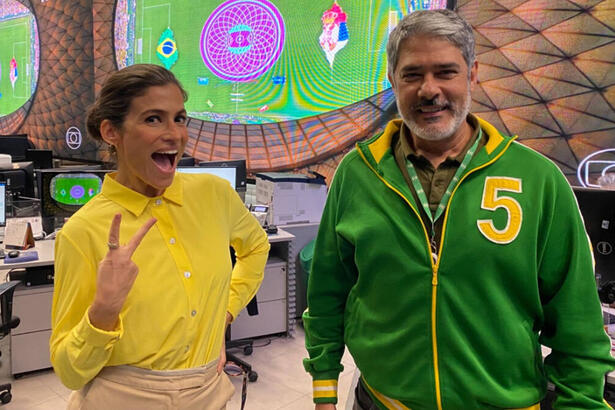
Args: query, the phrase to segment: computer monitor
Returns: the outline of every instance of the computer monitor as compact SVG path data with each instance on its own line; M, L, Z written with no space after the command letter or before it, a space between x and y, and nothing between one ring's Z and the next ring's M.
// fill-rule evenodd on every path
M27 161L32 161L35 169L48 169L53 168L53 151L46 149L26 149L26 157Z
M32 142L29 141L27 134L17 134L13 135L0 135L0 153L8 154L11 155L13 162L24 161L26 160L26 153L27 149L35 148Z
M9 168L0 168L0 181L6 183L6 187L7 193L11 195L15 200L21 197L31 198L35 197L35 189L34 168L32 162L14 162Z
M195 158L190 156L184 155L179 160L177 164L177 167L194 167L196 164L196 160Z
M1 227L5 226L6 222L6 183L2 182L0 182L0 227Z
M245 160L234 160L232 161L200 162L198 167L178 167L176 172L191 173L205 173L215 175L227 180L234 189L239 192L245 192L246 186L246 164Z
M46 169L38 171L37 176L37 180L41 203L41 214L43 218L56 217L69 217L84 205L97 194L101 191L105 173L111 172L110 170L88 169L87 168L79 169L72 168L68 169L56 168L58 169Z
M224 179L228 181L234 190L236 184L235 169L231 168L213 168L187 167L178 167L176 171L181 173L200 174L212 174Z
M246 179L247 173L246 162L245 158L240 160L217 161L201 162L197 165L201 168L208 169L212 173L217 173L226 172L221 169L234 169L235 173L235 180L234 187L236 191L241 192L245 192L246 188Z
M586 230L591 240L595 262L595 273L600 276L599 286L605 285L606 283L615 281L615 191L590 188L572 187L577 199L583 218ZM560 221L560 223L565 223L565 221Z

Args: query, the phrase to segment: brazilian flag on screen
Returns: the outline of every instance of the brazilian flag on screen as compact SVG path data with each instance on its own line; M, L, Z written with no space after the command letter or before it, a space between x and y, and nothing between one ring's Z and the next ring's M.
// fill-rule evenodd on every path
M163 31L160 37L156 50L156 54L166 68L169 69L175 64L178 58L178 51L173 31L169 27Z

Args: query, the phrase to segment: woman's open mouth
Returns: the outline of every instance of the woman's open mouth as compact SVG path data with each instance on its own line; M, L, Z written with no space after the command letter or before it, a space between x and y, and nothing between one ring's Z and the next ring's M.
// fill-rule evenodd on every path
M154 152L151 156L154 162L162 172L173 172L178 151L176 150L172 150L170 151L166 151Z

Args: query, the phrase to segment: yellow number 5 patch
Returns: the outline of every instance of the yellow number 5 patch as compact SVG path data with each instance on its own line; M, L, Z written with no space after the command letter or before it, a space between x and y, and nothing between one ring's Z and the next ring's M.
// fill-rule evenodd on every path
M492 219L487 219L477 220L478 229L487 239L495 243L502 244L508 244L515 240L520 231L522 220L522 210L520 205L514 198L504 195L500 195L500 191L505 191L518 193L522 193L522 179L502 177L486 177L485 184L480 208L491 211L495 211L499 208L504 208L508 215L506 226L500 230L495 227Z

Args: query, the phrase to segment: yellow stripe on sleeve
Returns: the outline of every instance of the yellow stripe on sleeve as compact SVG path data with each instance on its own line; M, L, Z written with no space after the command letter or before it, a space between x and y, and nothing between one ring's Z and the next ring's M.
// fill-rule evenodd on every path
M337 388L338 384L337 380L313 380L313 398L332 398L337 397Z

